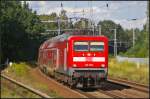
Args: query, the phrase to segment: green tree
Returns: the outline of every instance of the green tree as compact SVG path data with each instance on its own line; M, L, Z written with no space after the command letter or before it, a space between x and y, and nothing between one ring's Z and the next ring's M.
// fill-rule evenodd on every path
M74 28L83 29L83 28L87 28L88 26L88 24L89 20L85 18L82 18L74 24Z
M43 31L44 31L40 22L40 21L36 15L36 12L33 13L31 9L28 8L28 4L24 3L24 5L22 6L20 1L0 1L0 7L1 7L0 11L1 15L0 17L0 21L1 27L0 25L1 37L1 48L2 64L8 58L13 61L22 60L26 60L30 57L32 57L33 60L33 58L31 50L35 50L34 51L33 53L37 52L37 48L33 46L32 48L32 45L34 42L35 46L39 46L39 42L33 40L36 38L40 35L39 33Z
M56 22L52 22L48 23L50 22L45 23L47 22L43 23L45 30L57 30L59 28L58 23L58 17L60 20L64 20L60 22L60 27L61 29L65 29L70 28L70 27L72 24L72 23L68 21L68 18L65 10L62 10L58 16L55 12L53 12L49 15L41 15L37 16L41 19L40 20L46 21L51 20L49 21L54 21ZM57 34L57 32L49 32L50 36L56 36ZM62 31L61 34L63 33Z
M138 35L136 35L137 38L136 39L135 46L130 48L125 54L126 56L133 57L148 57L149 55L149 35L146 30L146 24L145 26L144 24L143 29L142 31L139 31ZM136 31L135 33L137 33Z
M67 20L65 22L61 22L61 29L65 29L69 28L69 24L67 14L66 15L67 11L63 9L63 11L62 9L59 15L60 19L63 20Z
M101 25L101 29L102 35L103 35L107 36L110 40L114 39L114 31L110 30L112 29L116 29L117 31L116 30L117 40L120 41L127 41L128 37L126 32L124 30L120 24L117 24L111 20L106 20L98 22L98 25Z

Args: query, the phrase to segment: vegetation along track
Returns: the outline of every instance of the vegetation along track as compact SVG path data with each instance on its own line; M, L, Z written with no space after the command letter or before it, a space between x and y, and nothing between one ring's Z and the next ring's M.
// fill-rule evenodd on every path
M42 98L53 98L49 96L44 93L41 92L28 86L21 83L11 78L10 78L3 74L1 74L1 76L4 80L8 81L12 84L19 86L17 87L22 87L22 88L27 90L33 94L34 94ZM21 95L21 96L25 97L22 95ZM4 82L3 81L3 83L4 83ZM8 84L9 84L9 83L8 82ZM18 92L18 94L19 94L19 93Z
M74 90L73 92L70 88L67 88L66 84L62 82L57 85L61 86L59 87L65 89L68 91L69 91L70 95L71 95L76 92L76 96L78 92L79 94L80 92L80 97L83 96L81 97L88 98L149 98L149 93L148 86L146 86L132 83L128 83L124 81L125 82L121 82L121 80L114 79L108 78L108 81L105 83L100 87L99 86L95 88L93 88L83 89L79 87L76 89L72 89ZM37 73L34 75L38 75L41 74L41 76L39 77L46 78L44 77L49 78L49 77L42 73L38 67L35 70L37 71L33 73ZM55 78L55 80L53 80L53 82L57 82L58 83ZM48 79L46 80L50 80L52 79ZM3 77L2 74L1 76ZM139 85L139 87L137 86ZM68 90L70 89L70 91ZM63 86L64 85L66 86ZM64 87L66 88L63 88Z

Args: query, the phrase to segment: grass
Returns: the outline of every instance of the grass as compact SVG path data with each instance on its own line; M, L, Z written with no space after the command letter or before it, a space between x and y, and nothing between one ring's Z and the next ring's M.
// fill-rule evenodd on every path
M4 98L20 98L24 96L24 98L41 98L39 96L34 94L23 88L13 85L11 85L11 84L8 86L4 84L1 84L2 88L1 86L1 97ZM10 85L13 87L10 88Z
M34 83L35 88L41 88L39 89L46 93L50 96L53 97L60 98L62 97L58 95L57 92L56 92L53 90L48 90L48 86L40 83Z
M24 98L39 98L39 96L32 93L28 91L28 90L18 86L14 84L10 83L11 82L1 77L1 98L20 98L24 96Z
M10 65L6 70L7 74L8 72L16 76L21 77L26 77L29 72L30 68L25 62L20 62L22 63L13 63L11 67Z
M12 90L11 90L5 86L2 86L1 89L1 98L21 98L21 96L17 94Z
M38 89L38 90L47 94L52 97L59 97L57 98L62 97L60 96L55 92L53 90L49 90L47 85L44 84L40 82L36 81L36 79L31 76L30 70L34 68L30 67L28 63L24 62L19 62L21 63L13 63L13 65L8 67L8 68L4 70L4 74L5 74L25 84L32 87L33 88Z
M126 79L132 81L133 81L144 84L149 84L149 66L144 65L140 65L140 66L138 69L135 63L131 63L126 61L124 62L117 62L115 58L111 57L113 58L109 58L109 68L108 72L109 76L111 76L115 78L121 78ZM21 63L13 63L13 65L12 66L7 68L4 72L6 74L28 85L43 92L44 92L53 97L62 98L62 97L58 95L55 91L51 90L48 89L48 86L43 84L44 83L38 82L33 78L30 76L30 72L28 72L32 69L27 63L23 62L19 62ZM7 88L3 88L2 90L1 88L1 96L6 97L21 97L15 93Z
M113 58L110 58L109 61L109 68L108 72L109 76L116 78L121 78L126 79L131 81L135 81L135 82L148 85L149 83L149 66L143 65L139 65L139 69L135 63L132 63L127 61L121 62L117 62L117 60Z

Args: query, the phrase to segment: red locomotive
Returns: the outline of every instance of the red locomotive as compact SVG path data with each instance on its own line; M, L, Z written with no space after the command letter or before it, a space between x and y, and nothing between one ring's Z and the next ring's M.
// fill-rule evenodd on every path
M105 81L107 80L108 66L108 41L107 37L103 36L95 36L73 35L69 35L69 33L65 33L63 34L53 38L46 41L40 46L39 51L38 63L40 67L43 72L62 81L67 83L72 86L77 86L75 85L79 84L83 85L83 87L95 86L99 84L100 84L101 81Z

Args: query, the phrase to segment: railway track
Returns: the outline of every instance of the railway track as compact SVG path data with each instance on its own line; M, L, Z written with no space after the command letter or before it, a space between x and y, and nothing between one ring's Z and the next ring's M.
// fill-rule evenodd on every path
M121 84L122 86L122 84L132 87L133 89L145 92L148 92L149 94L149 87L150 86L141 84L134 82L128 81L126 80L113 78L109 78L108 81L114 83Z
M149 95L148 86L146 90L146 88L146 86L145 86L138 88L134 88L135 86L134 84L134 86L130 84L130 86L126 84L121 84L121 82L118 82L118 84L115 80L115 82L109 81L105 83L104 83L102 87L97 86L96 88L84 89L79 89L76 91L80 90L79 92L83 93L84 94L88 97L93 98L149 98ZM144 87L145 89L145 90L143 90ZM95 94L97 93L98 95ZM139 86L141 86L140 84ZM137 85L136 87L138 87ZM143 88L141 89L139 88L141 88Z
M83 97L81 98L108 98L106 97L110 98L112 97L107 96L102 93L100 94L100 93L95 91L95 89L87 89L87 92L85 88L85 90L83 89L78 88L76 89L71 89L69 85L59 80L52 78L51 80L51 77L50 77L45 74L39 69L37 71L44 77L52 82L55 82L58 86L59 84L60 88L63 87L68 90L71 90L69 92L71 93L69 94L75 93L80 95L81 96ZM99 94L98 96L95 94Z
M72 90L77 93L81 94L82 97L87 98L149 98L149 86L141 85L136 83L130 82L124 80L118 79L109 78L107 82L103 84L103 86L102 87L98 86L94 88L85 89L79 88L75 89L71 89L62 82L60 83L55 79L53 80L59 84L59 85L63 87L68 87L68 89L70 89L70 94L72 92L71 90ZM29 90L27 86L26 88L30 91L31 88L31 92L32 92L41 97L46 98L52 98L48 96L47 95L39 94L41 92L37 92L33 91L31 87ZM17 82L17 86L18 84L18 82L12 79L6 76L1 74L1 77L5 79L10 81L11 82L15 82L15 83ZM44 76L42 77L50 78L44 74L38 69L36 70ZM19 83L19 86L21 86L23 85Z
M8 81L12 84L17 85L17 86L22 88L38 96L42 98L53 98L49 96L44 93L41 92L28 86L23 84L23 83L17 81L3 74L1 74L1 77L7 81ZM9 84L9 86L10 86L10 85ZM12 87L12 89L13 89L13 88ZM22 96L22 95L21 94L21 96Z
M147 86L142 85L133 83L133 82L128 83L126 80L126 82L119 79L120 80L115 79L111 79L109 78L107 82L104 83L102 87L98 86L94 88L84 89L83 89L79 87L76 89L71 89L83 95L87 98L149 98L149 87ZM67 85L60 81L59 82L61 85L65 85L65 86ZM58 82L56 79L54 80L57 82ZM67 87L69 87L68 85Z
M133 82L120 79L116 79L112 78L109 77L107 82L105 83L104 83L103 87L99 87L99 86L95 88L85 89L80 88L74 89L73 90L81 94L82 94L88 98L149 98L149 86L143 85ZM63 83L62 85L64 85Z
M108 80L108 81L104 83L102 87L97 87L97 90L94 91L99 91L97 92L102 93L109 96L113 98L149 98L149 86L141 85L136 83L130 82L123 80L123 83L122 80L114 79L116 80L112 79L114 80Z
M127 82L127 81L122 82L122 80L114 79L116 80L108 80L107 84L106 82L104 86L104 87L99 89L100 92L106 93L106 94L111 96L115 98L149 98L149 87L148 87L138 84L135 85L135 83L131 83L133 84Z

